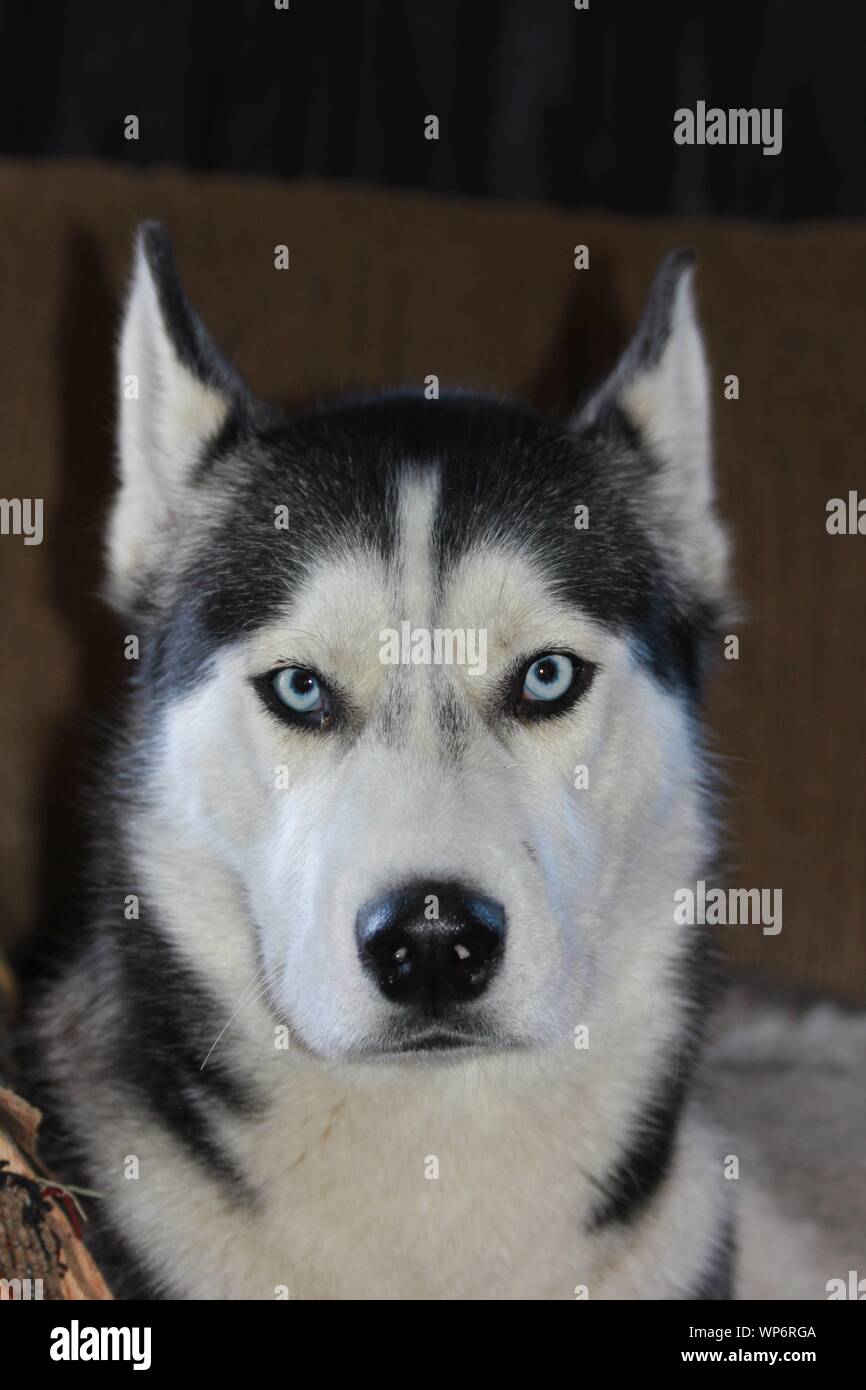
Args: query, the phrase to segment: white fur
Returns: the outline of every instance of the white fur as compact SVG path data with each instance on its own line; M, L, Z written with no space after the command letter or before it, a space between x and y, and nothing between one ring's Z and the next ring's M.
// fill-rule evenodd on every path
M120 345L118 371L120 490L112 513L108 537L110 597L119 608L129 605L144 575L158 571L184 519L188 475L206 441L218 432L228 413L228 402L217 390L199 380L179 360L161 315L157 293L141 242L139 241Z
M692 269L683 272L675 288L669 337L658 364L625 384L622 395L623 408L653 449L662 466L653 480L656 525L664 532L667 553L678 554L684 571L705 595L714 597L723 592L728 580L728 539L714 512L714 482L712 469L710 380L705 351L695 309Z
M711 382L704 343L696 311L692 267L682 270L674 288L667 334L661 353L651 366L634 362L634 348L628 349L610 378L593 395L575 418L574 429L594 424L604 404L614 398L654 454L656 468L646 477L634 503L644 506L644 520L656 534L674 573L679 572L681 580L713 603L726 597L729 579L730 547L727 534L714 508L715 492L712 458Z

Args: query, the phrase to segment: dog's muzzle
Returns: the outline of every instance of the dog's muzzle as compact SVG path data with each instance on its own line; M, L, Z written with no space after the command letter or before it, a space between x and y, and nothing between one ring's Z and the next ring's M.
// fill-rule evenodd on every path
M366 903L357 914L356 935L361 962L387 1000L413 1009L418 1017L442 1019L456 1005L470 1003L483 995L501 962L504 952L506 929L505 909L497 901L454 884L439 887L412 883Z

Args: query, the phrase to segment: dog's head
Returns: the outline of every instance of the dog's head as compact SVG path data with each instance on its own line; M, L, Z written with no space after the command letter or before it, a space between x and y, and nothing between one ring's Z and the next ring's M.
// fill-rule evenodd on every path
M673 252L659 268L638 333L614 374L571 421L554 421L500 400L398 393L285 416L260 404L218 353L182 293L164 233L153 224L142 228L120 351L120 486L109 534L111 596L142 640L138 689L149 752L141 815L162 823L183 861L231 887L231 928L255 941L273 1008L310 1050L332 1058L440 1048L532 1045L567 1036L635 970L645 976L673 933L673 888L693 878L706 845L694 716L701 674L725 598L726 540L713 512L707 367L693 305L691 256ZM199 949L215 950L212 920L224 907L203 904Z

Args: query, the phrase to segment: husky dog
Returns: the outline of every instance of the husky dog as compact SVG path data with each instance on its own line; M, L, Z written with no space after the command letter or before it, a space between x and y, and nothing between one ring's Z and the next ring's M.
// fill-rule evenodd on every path
M140 645L129 714L104 771L91 926L41 1008L38 1031L56 1112L62 1115L95 1201L95 1242L120 1293L179 1298L420 1299L729 1298L735 1291L737 1232L725 1150L690 1085L708 997L708 932L674 922L674 893L711 873L716 840L698 721L702 683L727 607L728 544L713 505L708 374L692 293L692 255L675 251L660 265L636 336L613 374L569 421L496 399L397 392L286 415L260 403L220 355L184 296L164 231L142 226L119 352L121 483L108 530L109 596ZM484 667L434 659L416 633L484 633ZM386 660L387 634L412 632L412 650Z

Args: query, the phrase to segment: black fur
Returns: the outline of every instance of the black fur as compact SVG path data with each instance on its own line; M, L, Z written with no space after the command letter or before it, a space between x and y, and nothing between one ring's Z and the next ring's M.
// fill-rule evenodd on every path
M667 1178L673 1159L683 1106L695 1072L705 1026L718 986L718 951L709 932L696 926L684 928L683 945L675 971L678 996L686 1002L681 1035L674 1054L666 1057L654 1090L633 1117L623 1150L612 1171L599 1183L602 1196L589 1221L590 1229L629 1224L639 1219Z
M227 395L251 401L251 396L241 380L215 347L210 336L186 298L177 272L171 243L163 227L156 221L142 223L138 231L139 243L155 285L162 319L179 361L195 377Z
M633 1122L631 1135L617 1164L602 1185L604 1195L591 1214L588 1229L596 1230L612 1224L624 1225L633 1223L643 1212L666 1178L671 1164L687 1081L681 1071L675 1072L672 1064L671 1077L643 1107Z
M698 693L704 642L714 618L705 605L678 588L639 517L634 488L622 485L621 474L633 478L641 463L632 442L614 428L575 437L527 407L460 395L429 402L416 394L402 393L297 415L263 430L239 417L229 432L233 447L215 457L194 486L231 498L222 520L199 537L170 595L156 595L140 615L149 632L143 677L174 693L204 675L212 651L275 617L318 554L332 553L342 539L390 555L395 545L398 483L402 470L439 469L442 498L433 526L440 581L471 545L484 540L521 548L547 573L553 590L614 630L632 635L642 659L658 680L692 698ZM290 509L289 531L274 528L274 508L282 503ZM575 530L574 507L589 506L590 528Z
M690 1300L719 1301L727 1301L734 1298L736 1255L736 1245L732 1220L728 1220L725 1225L720 1243L713 1253L705 1269L693 1290L687 1296Z
M114 1070L127 1086L135 1090L150 1111L212 1176L222 1181L229 1195L238 1200L254 1200L243 1178L219 1142L210 1116L227 1110L250 1115L256 1111L255 1089L249 1078L241 1078L228 1068L218 1047L202 1065L226 1020L201 980L197 978L151 920L123 924L124 940L117 953L120 997L125 1001L123 1023L112 1043ZM104 934L98 958L105 963Z

